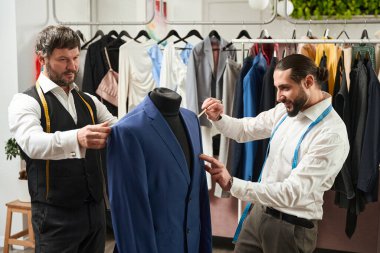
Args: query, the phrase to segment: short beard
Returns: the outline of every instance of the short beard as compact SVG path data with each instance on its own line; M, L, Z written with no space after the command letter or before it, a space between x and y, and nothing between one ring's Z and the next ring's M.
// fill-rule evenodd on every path
M299 113L306 103L308 99L306 94L301 88L301 91L299 95L294 101L292 104L293 106L293 110L289 111L288 112L288 116L291 117L295 117Z
M77 77L78 73L79 72L71 71L67 71L61 74L60 74L56 72L51 68L49 63L47 63L45 67L46 67L46 69L49 79L61 87L67 87L71 85ZM73 81L68 82L63 79L62 76L69 73L73 73L74 74L74 78Z

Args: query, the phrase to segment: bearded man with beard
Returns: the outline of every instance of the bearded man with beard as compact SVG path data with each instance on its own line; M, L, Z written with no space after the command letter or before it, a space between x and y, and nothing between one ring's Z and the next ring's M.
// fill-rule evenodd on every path
M260 177L259 182L248 182L231 176L225 166L216 159L202 154L200 158L211 163L205 168L222 188L241 200L251 202L247 206L234 238L237 241L234 252L247 253L313 252L316 246L317 236L317 221L322 219L323 211L322 206L324 192L330 189L349 152L349 144L345 125L331 105L331 96L321 90L321 84L328 78L327 69L317 67L313 61L307 57L299 54L295 54L283 58L276 66L274 73L274 84L277 89L277 99L279 103L273 109L263 112L254 118L248 118L236 119L223 114L223 105L217 100L213 98L206 99L202 106L208 118L222 134L239 142L244 142L262 139L270 138L269 146Z
M26 161L29 190L31 196L32 214L32 223L35 236L35 252L56 253L97 252L104 253L106 231L105 226L105 186L99 149L105 148L107 138L110 132L110 125L114 124L117 120L96 97L80 91L74 81L78 72L80 47L80 42L78 37L72 29L62 26L49 26L39 33L36 43L35 50L43 69L35 85L24 92L14 95L8 109L10 130L17 142Z

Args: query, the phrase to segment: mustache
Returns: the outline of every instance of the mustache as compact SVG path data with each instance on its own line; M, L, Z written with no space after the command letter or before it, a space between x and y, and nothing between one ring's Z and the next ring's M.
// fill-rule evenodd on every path
M73 71L67 70L69 71L66 71L62 74L76 74L77 72L78 71Z

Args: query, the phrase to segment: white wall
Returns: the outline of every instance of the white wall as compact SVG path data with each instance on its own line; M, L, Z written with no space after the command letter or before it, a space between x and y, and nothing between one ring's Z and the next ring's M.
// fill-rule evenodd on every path
M15 4L14 0L0 1L0 30L2 34L2 38L0 41L0 47L2 51L2 59L0 62L0 85L1 89L0 98L0 115L2 115L0 121L0 132L2 133L0 136L0 246L3 246L3 237L5 228L6 212L5 203L16 199L18 175L19 161L14 159L11 161L7 161L4 152L5 143L11 136L8 129L7 110L8 105L13 95L17 92L18 88L17 55L16 27ZM22 226L22 221L21 216L16 216L13 221L13 231L19 230Z

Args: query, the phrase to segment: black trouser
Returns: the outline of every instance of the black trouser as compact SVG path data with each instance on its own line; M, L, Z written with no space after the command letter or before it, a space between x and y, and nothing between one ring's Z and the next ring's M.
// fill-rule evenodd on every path
M84 203L81 207L75 208L68 208L53 206L42 203L32 203L32 223L35 236L35 242L36 244L35 253L104 253L106 232L105 225L105 209L103 201L99 203L92 201Z

